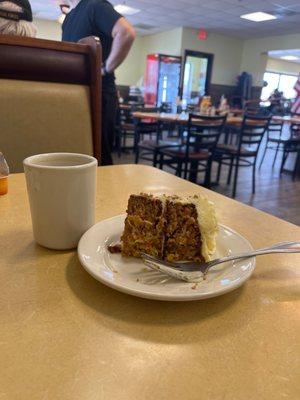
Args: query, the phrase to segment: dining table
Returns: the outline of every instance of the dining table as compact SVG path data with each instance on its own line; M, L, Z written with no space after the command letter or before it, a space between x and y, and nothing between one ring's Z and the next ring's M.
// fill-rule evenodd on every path
M144 120L148 119L167 123L175 123L180 126L184 126L188 124L189 113L176 114L172 113L161 113L145 112L146 111L141 112L137 111L132 113L133 117L137 119L141 119ZM226 124L229 126L237 127L242 125L243 120L243 115L231 115L235 113L229 113L227 117ZM272 119L275 122L282 122L288 124L296 123L300 123L300 117L284 116L273 116Z
M250 279L242 286L222 296L191 302L167 302L143 299L122 293L105 286L88 274L80 264L76 250L53 252L34 243L24 173L9 175L9 193L0 198L0 400L238 400L298 400L300 391L300 351L299 347L300 317L300 254L269 255L257 258L256 267ZM155 168L143 165L119 165L98 168L96 208L96 222L125 213L129 194L140 193L191 195L198 194L206 196L215 203L219 222L242 234L255 248L268 246L277 242L300 240L300 228L292 224Z

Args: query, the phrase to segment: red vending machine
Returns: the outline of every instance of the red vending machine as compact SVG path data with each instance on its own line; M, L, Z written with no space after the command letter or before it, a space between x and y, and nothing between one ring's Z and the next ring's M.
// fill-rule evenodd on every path
M161 106L162 103L167 104L171 107L175 105L177 97L179 94L181 67L181 57L158 54L152 54L147 56L147 61L145 77L144 92L145 105Z

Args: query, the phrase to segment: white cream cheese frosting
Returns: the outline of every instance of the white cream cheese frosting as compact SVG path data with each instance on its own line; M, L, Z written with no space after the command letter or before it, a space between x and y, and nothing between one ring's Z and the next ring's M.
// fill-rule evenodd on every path
M188 200L195 205L197 211L198 217L198 222L200 229L201 235L202 247L201 252L206 262L211 260L213 255L216 250L216 238L218 231L218 225L216 213L214 204L205 197L201 196L193 196Z

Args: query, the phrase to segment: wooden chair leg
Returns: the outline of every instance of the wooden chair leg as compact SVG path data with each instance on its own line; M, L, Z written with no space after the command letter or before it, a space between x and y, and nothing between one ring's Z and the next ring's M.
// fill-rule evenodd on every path
M234 161L234 157L232 157L230 161L230 165L229 170L227 181L227 185L230 185L231 181L232 174Z
M277 146L273 162L272 167L274 167L276 162L277 157L280 145L280 143L278 143Z
M182 162L180 161L178 161L176 172L176 176L181 177L182 173Z
M139 140L140 142L140 136L139 132L137 128L135 128L134 135L134 151L137 151Z
M268 147L268 142L267 142L265 147L263 155L259 166L259 169L261 169L263 163L265 158Z
M188 173L188 161L185 162L184 173L184 179L187 179Z
M159 169L163 170L163 160L164 156L161 152L160 154L159 165Z
M237 159L236 166L235 165L234 181L233 185L232 198L235 198L236 197L237 181L238 179L239 159Z
M158 150L156 149L154 150L153 161L153 167L157 167L158 157Z
M138 145L135 151L135 164L138 164L139 160L140 150Z
M255 194L256 184L256 159L253 166L252 177L252 194Z
M206 186L209 190L211 187L211 173L212 165L212 161L210 158L207 162L205 177L204 182L205 188Z
M287 159L288 155L288 154L285 149L283 153L282 160L280 170L280 174L282 174L284 167L284 165Z
M219 158L221 159L214 160L218 162L218 166L217 173L216 182L219 183L221 175L222 161L222 157Z
M293 173L293 178L292 176L293 181L295 181L297 174L298 172L299 174L300 166L300 152L299 150L296 158L296 160L295 165Z

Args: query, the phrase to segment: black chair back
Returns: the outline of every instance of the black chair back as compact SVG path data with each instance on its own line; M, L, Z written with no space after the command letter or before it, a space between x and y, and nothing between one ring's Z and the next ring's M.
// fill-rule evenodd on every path
M132 112L132 108L130 107L131 108L126 108L124 109L120 108L120 115L121 123L124 124L133 124Z
M291 126L291 139L298 139L299 141L300 137L300 119L299 122L295 123L292 123Z
M172 111L172 103L170 102L163 102L160 107L160 112L169 113L173 112Z
M300 113L292 112L291 113L291 117L299 117L300 119Z
M273 120L271 118L268 128L267 132L267 136L268 140L270 138L270 134L278 134L279 136L275 138L277 139L281 139L283 131L283 127L284 125L283 121L279 121ZM272 137L274 137L273 135Z
M241 156L242 149L247 150L253 152L256 157L261 144L261 143L266 131L268 130L271 119L269 115L268 117L258 116L253 116L245 115L243 121L239 137L238 148L238 152Z
M145 119L135 118L133 118L133 120L135 128L135 136L134 147L136 150L138 145L140 141L142 135L148 135L152 136L152 134L156 135L155 138L157 145L158 143L160 138L161 128L161 122L157 120L151 120L151 115L148 120L146 117ZM156 107L142 107L144 108L139 108L135 111L146 113L156 113L160 112L160 108Z
M206 150L213 154L215 151L217 144L222 133L226 122L227 116L204 116L197 114L189 114L188 129L186 149L187 158L190 151L192 145L195 151Z
M150 106L152 107L148 106L148 107L143 106L139 106L134 109L134 111L136 111L145 113L149 112L147 113L156 113L161 112L161 108L160 107Z

